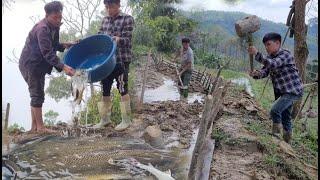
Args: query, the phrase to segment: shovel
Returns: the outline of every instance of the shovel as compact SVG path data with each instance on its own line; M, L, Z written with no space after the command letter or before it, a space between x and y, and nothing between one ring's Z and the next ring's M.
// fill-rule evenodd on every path
M175 69L176 69L176 73L180 82L181 86L177 86L181 89L187 89L184 85L183 87L183 83L179 74L179 72L176 64Z

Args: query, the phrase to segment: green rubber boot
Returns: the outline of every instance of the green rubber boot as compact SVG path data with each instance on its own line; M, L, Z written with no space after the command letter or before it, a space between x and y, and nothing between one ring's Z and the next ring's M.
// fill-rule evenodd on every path
M120 124L118 124L115 128L116 131L122 131L126 129L130 126L132 122L131 121L131 113L130 100L130 96L128 95L124 95L121 99L120 106L121 112L121 116L122 120Z
M93 127L95 128L102 128L106 126L111 123L110 116L111 118L111 109L112 105L111 98L106 96L101 99L103 100L97 103L99 104L97 104L100 117L101 117L100 122Z

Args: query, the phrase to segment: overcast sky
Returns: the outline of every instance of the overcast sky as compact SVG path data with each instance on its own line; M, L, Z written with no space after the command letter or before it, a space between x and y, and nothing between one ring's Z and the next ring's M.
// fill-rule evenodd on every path
M30 115L30 108L29 106L30 100L27 86L20 73L17 64L9 62L6 57L12 55L12 50L15 50L16 55L19 57L27 36L33 25L33 23L30 18L31 16L43 18L44 14L43 4L42 0L16 0L12 5L10 10L6 9L2 15L2 106L9 102L11 103L11 110L9 118L9 124L17 123L25 127L27 130L30 129L31 120ZM232 6L226 4L221 0L184 0L184 3L179 7L185 10L198 10L196 9L209 10L238 11L250 14L254 14L258 16L272 21L285 23L289 11L289 7L291 4L291 0L245 0L241 3ZM58 120L69 120L71 117L71 106L67 100L57 103L52 99L47 96L43 108L44 113L51 109L59 113ZM101 3L101 10L103 9L103 5ZM315 0L310 1L315 3ZM49 84L46 81L46 86ZM308 15L312 13L311 10Z
M241 2L234 5L227 4L222 0L183 0L183 4L180 7L185 10L199 10L197 9L206 10L212 10L231 11L235 11L244 12L250 14L256 15L264 19L271 20L271 21L285 23L293 0L242 0ZM307 19L313 15L317 15L318 13L317 11L313 11L309 10L307 14ZM319 0L313 0L308 3L308 5L316 4Z

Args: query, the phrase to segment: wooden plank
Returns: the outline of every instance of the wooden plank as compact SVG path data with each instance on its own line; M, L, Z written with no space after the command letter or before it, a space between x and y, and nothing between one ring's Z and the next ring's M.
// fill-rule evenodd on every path
M231 81L227 82L227 84L222 87L222 91L221 94L218 94L219 99L217 99L217 103L215 104L216 108L212 111L216 111L218 112L213 112L213 114L210 114L210 120L209 118L207 129L208 134L209 136L212 131L213 123L215 119L216 115L215 113L218 113L222 107L222 104L228 88L230 86L231 82L229 82ZM220 88L220 82L219 85L218 84L217 89Z
M213 158L213 154L215 145L215 140L212 139L207 137L203 148L200 153L202 158L199 158L199 164L201 164L201 167L199 167L200 171L197 173L196 178L198 180L208 180L210 175L211 163Z
M211 95L207 95L205 99L205 105L203 115L200 122L198 134L195 146L193 152L191 161L188 174L188 178L189 180L193 180L195 179L196 171L197 161L201 148L202 147L204 138L206 134L206 132L205 132L207 128L206 127L208 122L207 113L208 115L210 111L213 103L213 98Z
M6 109L5 120L4 130L7 131L8 127L9 114L10 110L10 103L7 103Z
M229 84L223 87L219 86L223 83L219 81L218 85L214 92L214 96L217 97L213 99L214 103L212 108L213 108L208 115L208 122L205 139L204 144L202 145L200 154L197 160L196 179L207 180L209 179L211 163L213 154L214 146L214 140L211 139L211 134L213 125L213 121L217 116L218 112L221 110L224 97L226 93L225 93Z

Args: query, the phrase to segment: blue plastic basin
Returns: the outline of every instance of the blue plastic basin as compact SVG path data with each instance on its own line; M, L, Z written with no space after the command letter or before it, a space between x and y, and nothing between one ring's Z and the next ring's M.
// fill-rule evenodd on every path
M71 47L65 54L63 58L64 63L70 66L75 69L80 69L84 70L88 72L88 82L92 83L95 82L100 81L107 77L113 70L116 64L116 60L114 55L116 50L116 44L110 36L101 34L93 35L81 40L79 43Z

